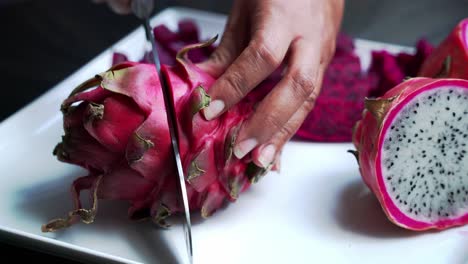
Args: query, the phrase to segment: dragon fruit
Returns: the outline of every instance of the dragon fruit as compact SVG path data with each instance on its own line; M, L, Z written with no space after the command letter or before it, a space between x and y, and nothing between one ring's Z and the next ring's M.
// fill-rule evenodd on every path
M74 164L87 168L89 175L77 179L72 185L72 193L76 209L69 213L67 218L54 219L41 228L45 233L67 227L81 220L85 223L92 223L97 211L98 199L125 200L131 203L128 213L131 219L142 219L149 218L161 226L167 226L166 218L183 210L176 199L177 178L175 174L175 165L171 157L171 146L161 86L153 64L123 62L79 85L63 103L61 109L64 116L64 135L61 142L55 148L54 153L60 161ZM249 96L216 120L206 121L200 111L210 103L210 98L206 92L215 80L202 71L187 58L187 52L206 47L214 43L213 39L205 43L190 45L180 50L174 66L163 65L162 70L171 90L178 120L179 142L183 165L186 176L186 185L191 211L200 211L203 217L208 217L227 201L235 201L242 192L264 175L269 168L256 167L249 156L239 160L231 152L237 132L243 121L252 112L256 97ZM89 189L93 208L83 209L80 200L80 191Z
M459 79L445 79L413 78L402 83L376 99L365 100L366 109L361 120L356 124L353 136L353 142L356 148L355 154L357 158L363 180L376 196L389 219L397 225L412 230L443 229L468 223L468 81Z
M372 58L368 73L371 76L375 76L377 81L370 90L368 94L369 97L376 97L381 96L389 90L402 82L405 78L412 77L416 77L423 63L432 52L434 48L428 41L423 38L416 42L416 50L415 54L411 54L403 52L396 54L392 54L385 50L372 52Z
M446 38L425 61L420 70L418 76L436 78L453 78L468 79L468 18L458 23L456 27L452 31Z
M361 113L364 108L364 98L381 96L387 91L400 83L408 76L415 77L423 62L432 52L433 48L425 39L421 39L416 43L416 54L401 53L393 54L386 51L373 51L370 68L367 72L363 72L359 58L354 53L354 47L352 39L348 38L344 35L340 35L337 41L337 46L335 54L325 73L322 86L322 91L317 100L313 111L309 114L296 134L297 138L313 141L326 142L347 142L352 140L352 129L354 125L361 117ZM347 109L347 111L336 111L336 109Z
M414 54L402 53L394 55L384 51L372 53L372 63L368 72L363 71L359 58L355 53L354 40L342 33L337 36L335 53L324 75L321 92L316 101L314 109L306 118L296 133L294 138L307 141L328 142L349 142L352 138L352 127L360 118L364 105L363 99L367 96L381 96L389 89L402 82L406 76L415 76L424 60L432 50L432 46L425 40L418 41L416 47L418 51ZM161 61L165 64L172 66L175 62L174 57L178 50L185 45L199 42L199 32L195 22L188 20L180 20L176 31L172 31L164 25L159 25L153 29L158 43L158 49ZM270 92L282 78L281 73L284 67L281 67L255 88L261 90L258 94L262 95ZM201 49L197 49L189 54L189 59L193 62L197 63L207 59L214 49L214 44ZM115 53L113 63L114 65L122 62L126 58L124 54ZM147 52L139 62L152 63L152 58ZM336 109L348 109L337 113Z

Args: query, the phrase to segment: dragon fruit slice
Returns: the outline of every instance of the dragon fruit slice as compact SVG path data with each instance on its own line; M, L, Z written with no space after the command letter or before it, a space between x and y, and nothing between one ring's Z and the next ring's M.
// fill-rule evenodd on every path
M62 104L65 134L53 152L60 161L74 164L87 168L89 175L76 180L72 187L72 193L75 204L75 210L69 213L67 218L54 219L41 228L45 233L67 227L81 220L85 223L92 223L97 211L98 199L125 200L131 203L128 213L131 219L150 218L161 226L167 226L166 218L182 211L176 197L177 176L175 178L175 165L170 157L171 146L161 87L153 64L134 63L126 62L117 65L78 86ZM186 179L190 210L199 211L203 217L207 217L223 205L225 201L235 201L242 192L264 175L269 168L260 168L254 165L250 156L239 160L232 153L233 143L243 120L252 113L254 101L247 98L214 121L206 121L200 111L210 103L210 97L205 93L215 80L198 68L187 58L188 51L212 45L215 38L205 43L188 45L177 54L176 65L172 66L163 65L162 69L172 92L178 120L179 142ZM83 209L80 202L80 190L91 189L90 198L93 205L91 209Z
M366 100L362 119L356 125L353 135L353 140L362 178L377 197L383 209L391 221L400 226L411 230L443 229L468 223L468 81L456 79L441 79L415 78L406 81L389 91L380 98Z
M423 77L442 78L453 78L468 79L468 17L457 24L457 25L447 37L435 50L427 59L419 72L419 76Z

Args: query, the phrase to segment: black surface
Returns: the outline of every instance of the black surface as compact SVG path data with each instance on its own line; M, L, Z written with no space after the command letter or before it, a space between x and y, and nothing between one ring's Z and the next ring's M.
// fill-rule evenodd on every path
M21 3L4 6L0 9L0 47L3 54L1 59L0 68L4 85L2 87L2 98L9 98L2 101L0 112L0 119L3 119L31 101L59 82L129 32L138 26L138 20L131 16L116 16L104 5L96 5L87 0L81 1L43 0L39 1L26 1Z
M8 244L2 243L0 241L0 254L2 257L2 263L32 263L31 260L35 263L39 263L39 261L42 263L52 264L56 263L71 264L85 264L84 262L80 262L56 256L51 255L41 252L33 250L22 248Z
M116 16L104 5L95 5L89 0L61 0L19 1L15 4L1 5L6 2L0 0L0 62L1 90L0 121L7 117L45 92L137 27L139 22L132 16ZM353 36L408 45L412 45L420 36L426 36L432 43L438 43L466 13L467 0L386 0L347 0L347 8L343 25L344 31ZM6 244L4 239L0 236L0 252L3 261L9 259L6 263L19 263L20 261L54 263L79 263ZM169 4L196 7L219 12L228 12L231 1L212 1L208 0L188 1L161 1L159 5L160 9Z

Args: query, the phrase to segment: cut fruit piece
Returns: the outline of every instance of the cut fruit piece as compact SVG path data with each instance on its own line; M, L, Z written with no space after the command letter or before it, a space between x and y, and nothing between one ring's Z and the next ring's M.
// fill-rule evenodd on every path
M353 141L357 149L357 155L361 174L365 182L378 198L389 219L396 224L408 229L421 230L434 228L441 229L468 223L468 81L452 79L443 80L424 78L413 78L388 91L382 98L367 100L362 120L356 124Z

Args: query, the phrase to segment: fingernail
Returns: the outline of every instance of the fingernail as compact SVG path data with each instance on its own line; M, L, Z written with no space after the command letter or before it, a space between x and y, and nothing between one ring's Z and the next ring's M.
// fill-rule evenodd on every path
M209 105L209 106L204 109L204 113L205 117L207 120L211 120L218 116L223 110L224 110L225 106L224 102L220 100L213 100Z
M281 171L281 158L279 157L277 157L276 161L272 168L273 171L277 171L279 174Z
M259 158L258 156L258 160L264 169L271 165L271 163L272 163L276 153L276 149L275 149L274 145L271 144L267 146L261 151Z
M248 139L241 142L234 147L234 155L239 159L241 159L242 158L254 148L256 147L258 143L256 139Z

